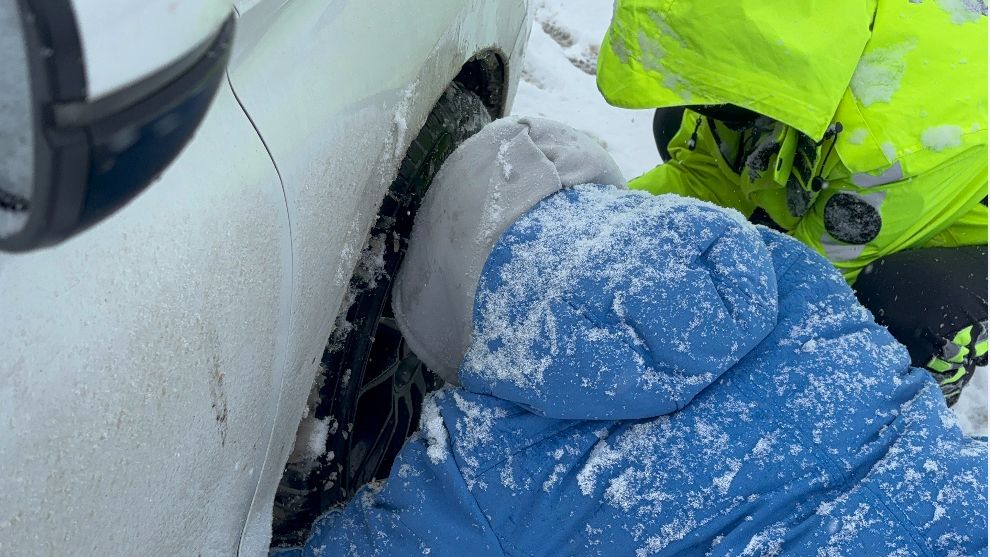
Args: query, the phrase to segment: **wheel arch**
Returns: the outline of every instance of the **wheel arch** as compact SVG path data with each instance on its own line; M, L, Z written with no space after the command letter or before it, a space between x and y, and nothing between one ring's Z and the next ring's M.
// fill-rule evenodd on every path
M506 56L500 49L490 48L479 51L464 63L452 83L460 84L480 97L493 119L504 116L508 102L509 89L508 84L509 75L505 60Z

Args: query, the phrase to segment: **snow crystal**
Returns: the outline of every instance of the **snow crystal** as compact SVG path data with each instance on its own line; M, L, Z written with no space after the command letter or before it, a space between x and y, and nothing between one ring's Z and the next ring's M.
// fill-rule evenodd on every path
M860 530L867 528L874 525L878 522L876 518L867 518L871 508L868 504L862 502L852 514L846 514L842 515L827 543L827 547L819 548L818 554L821 556L838 556L846 554L842 549L842 545L854 539Z
M407 478L411 478L420 476L420 471L416 468L406 463L400 465L397 473L397 477L405 479Z
M297 431L295 443L289 462L297 463L315 460L326 452L326 444L329 431L329 418L318 419L313 416L307 416L301 420Z
M478 233L479 237L488 238L497 238L501 228L507 225L504 214L506 209L500 201L501 196L500 192L500 188L491 187L488 194L489 198L484 204L484 212L481 216L481 222ZM500 164L501 170L504 177L508 179L512 169L512 165L507 161L503 159ZM499 147L498 156L504 156L504 149L509 147L512 143L505 143Z
M553 473L543 482L543 492L550 493L553 488L560 480L562 476L567 470L567 465L559 463L554 466Z
M458 443L466 452L492 441L492 430L497 420L506 417L506 411L501 408L489 408L481 404L467 400L458 391L453 391L453 396L456 406L464 415L457 420Z
M370 509L375 507L377 502L377 497L386 484L386 480L374 480L361 487L360 496L356 498L365 509Z
M508 141L499 146L496 156L496 162L499 166L504 180L508 181L511 177L513 166L506 157L507 152L511 145Z
M370 236L368 241L361 253L356 267L354 273L354 277L364 285L364 289L369 290L375 288L379 280L384 274L386 246L386 234L378 234Z
M507 414L503 408L490 408L478 403L467 400L458 391L452 390L453 398L457 408L464 414L456 420L457 445L463 452L464 464L461 471L467 486L471 490L475 485L475 478L479 465L476 458L470 455L476 448L489 445L493 441L492 430L497 420L505 418ZM483 485L479 483L479 487L485 489Z
M514 478L512 471L513 459L511 455L508 456L500 472L500 480L502 485L507 488L516 491L519 487Z
M759 439L758 443L752 448L751 454L756 458L763 459L771 455L771 451L776 440L776 435L772 433L768 433Z
M413 100L416 96L418 85L418 80L411 82L403 91L402 96L396 106L396 111L393 117L393 124L395 129L394 144L394 155L397 160L401 160L405 153L407 148L407 143L412 140L408 137L409 126L408 119Z
M437 400L443 400L447 394L444 389L433 393L424 398L421 413L420 428L427 446L427 454L433 464L438 464L444 461L448 456L448 433L437 404Z
M584 530L585 535L587 539L587 547L597 546L601 544L601 540L597 538L605 531L601 528L593 528L590 524L586 524Z
M722 495L727 494L732 483L742 464L741 460L735 459L729 459L727 462L730 468L722 475L715 478L714 482Z
M786 525L780 524L775 524L759 532L752 537L741 553L739 557L774 557L781 554L783 550L783 544L789 529Z
M369 237L361 251L355 255L355 249L349 244L344 247L340 254L342 263L336 271L334 281L339 286L348 285L345 294L339 306L332 333L328 342L327 351L338 352L344 348L344 343L355 325L346 319L349 310L361 293L375 288L379 280L385 275L384 266L388 239L385 234L377 234ZM352 224L348 234L357 234L357 230ZM325 376L327 370L320 368L319 376ZM352 260L357 255L356 261Z
M642 473L635 468L629 467L616 477L611 479L608 486L605 491L605 500L611 504L621 509L626 512L629 512L637 501L636 489L639 487L635 477Z
M889 102L900 87L900 81L906 69L905 55L916 46L915 41L909 41L899 45L871 50L863 55L858 64L851 81L850 86L855 96L865 108L879 102Z
M603 471L618 462L622 456L618 451L612 449L608 443L603 440L595 445L584 466L579 472L577 476L578 486L584 496L591 496L596 487L597 476Z
M947 149L960 146L962 143L962 137L963 131L959 126L951 125L942 125L927 128L922 133L921 140L923 145L927 148L937 152Z

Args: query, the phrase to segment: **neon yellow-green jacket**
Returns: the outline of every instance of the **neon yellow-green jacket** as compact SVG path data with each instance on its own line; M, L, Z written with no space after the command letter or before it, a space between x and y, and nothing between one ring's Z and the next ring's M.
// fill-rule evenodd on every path
M987 244L987 207L981 204L987 193L987 19L983 2L972 0L780 0L617 0L613 20L604 40L598 60L598 85L607 102L630 109L729 103L766 115L818 140L833 122L844 126L823 169L828 185L804 215L796 218L787 211L785 189L768 180L750 184L730 168L718 148L710 125L700 125L694 150L686 143L699 117L686 110L680 133L670 143L671 160L630 183L630 187L661 193L680 193L735 208L749 216L759 206L794 236L830 259L851 282L868 263L882 256L915 247ZM863 244L834 229L835 214L855 217L856 208L835 198L875 208L882 222L877 235Z

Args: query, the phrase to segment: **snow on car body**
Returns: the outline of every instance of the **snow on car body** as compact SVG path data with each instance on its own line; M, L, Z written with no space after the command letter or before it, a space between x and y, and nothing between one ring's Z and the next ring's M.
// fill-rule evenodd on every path
M477 55L495 55L504 68L494 111L506 110L520 72L519 57L528 33L525 1L441 0L426 7L412 0L358 2L346 0L241 0L233 3L239 18L227 76L196 136L156 183L108 220L54 248L26 254L0 254L0 422L0 554L114 554L139 550L162 554L263 554L268 548L273 497L336 313L379 204L408 145L447 85Z

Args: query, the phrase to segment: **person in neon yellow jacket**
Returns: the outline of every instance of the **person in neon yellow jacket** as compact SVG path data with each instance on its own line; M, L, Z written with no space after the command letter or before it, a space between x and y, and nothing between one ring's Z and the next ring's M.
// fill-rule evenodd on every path
M600 50L597 77L599 89L610 104L631 108L658 108L654 130L664 163L629 183L630 188L690 196L737 209L745 215L785 231L828 258L855 288L864 304L908 348L916 365L926 365L943 387L948 402L953 403L976 365L986 365L987 321L987 8L984 0L833 0L829 2L746 0L616 0L614 16Z

